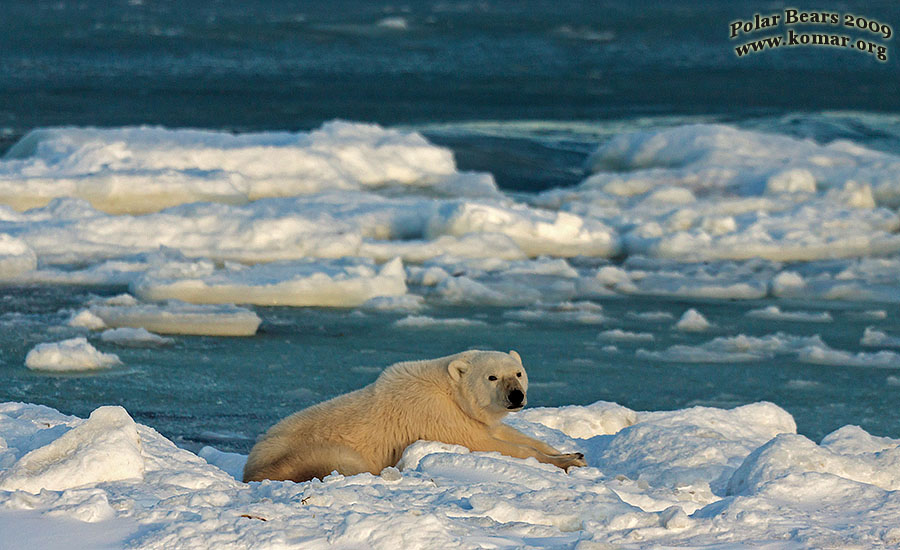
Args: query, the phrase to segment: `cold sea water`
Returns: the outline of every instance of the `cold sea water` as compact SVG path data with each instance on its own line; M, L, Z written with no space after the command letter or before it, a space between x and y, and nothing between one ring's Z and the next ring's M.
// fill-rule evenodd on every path
M795 47L737 56L734 47L770 32L729 37L731 23L785 7L740 1L611 2L477 1L373 2L38 0L0 4L0 178L3 205L0 214L0 400L40 403L84 417L101 404L116 404L181 445L247 452L260 431L290 412L369 383L392 362L441 356L473 347L521 352L530 376L529 406L556 406L609 400L640 411L772 401L795 415L799 432L816 440L844 424L858 424L873 434L900 437L900 217L900 74L894 37L884 32L833 27L823 30L887 47L886 62L862 48ZM277 260L285 269L240 280L252 287L290 281L291 260L332 275L334 257L363 257L378 269L394 256L402 257L405 292L390 291L388 300L336 307L245 304L262 319L254 336L168 335L169 342L106 339L70 320L97 301L129 292L148 304L156 297L208 300L207 294L157 294L184 280L200 288ZM76 372L26 368L26 355L37 346L79 337L120 359L112 368ZM324 162L314 186L289 192L267 173L308 153ZM894 1L832 2L820 7L898 28L900 9ZM158 207L137 196L108 209L99 204L126 185L139 186ZM456 165L439 169L419 156L451 151ZM249 220L246 240L227 234L228 222L243 215ZM224 182L233 187L260 185L266 190L235 195L208 190ZM396 162L408 170L375 177L367 166ZM236 149L264 160L231 166ZM178 199L182 180L203 189ZM288 231L299 231L290 243L270 245ZM241 286L226 301L242 304Z

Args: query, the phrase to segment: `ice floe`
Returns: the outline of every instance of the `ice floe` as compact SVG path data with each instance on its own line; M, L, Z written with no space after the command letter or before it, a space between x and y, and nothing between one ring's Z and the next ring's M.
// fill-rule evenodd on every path
M833 319L830 313L826 312L788 311L783 311L777 306L766 306L766 307L749 311L746 315L749 317L768 320L788 321L809 322L813 322L817 323L824 322L831 322Z
M463 318L437 318L421 315L410 315L394 322L393 326L403 328L445 328L462 327L487 326L486 322L475 319Z
M173 300L163 303L153 304L141 303L129 295L122 295L108 299L97 301L88 308L74 315L68 324L97 330L104 328L126 328L142 329L159 334L184 334L226 336L247 336L255 334L261 322L260 317L252 310L232 305L196 305Z
M640 357L659 361L695 363L722 363L756 361L773 357L780 354L801 353L808 349L826 349L827 347L818 336L796 336L779 332L761 337L742 335L726 337L719 337L699 345L674 345L662 351L637 350L636 354Z
M533 194L501 192L488 174L459 172L450 150L432 144L415 132L336 120L310 132L246 134L144 127L112 129L68 128L38 129L27 135L0 160L0 252L0 281L27 284L129 285L146 299L178 298L200 303L231 301L232 294L259 304L357 306L368 299L356 288L354 300L311 300L305 287L319 273L331 279L347 278L335 262L356 258L378 272L387 269L397 278L387 296L402 295L393 260L400 257L412 293L443 304L514 306L573 301L616 293L718 299L798 298L897 302L900 215L893 208L900 201L899 158L843 142L822 144L722 125L689 125L619 134L600 145L588 164L591 173L580 185Z
M33 270L37 267L37 254L23 241L6 234L0 233L0 277L5 278L11 278L23 273Z
M352 307L359 306L374 298L405 295L407 289L402 261L398 258L378 268L368 259L343 258L338 260L312 262L302 261L262 264L249 267L241 265L229 266L219 270L209 261L169 263L157 270L149 271L132 285L134 294L145 301L178 300L191 303L212 304L247 304L277 306L311 306Z
M599 334L599 338L606 340L609 340L623 342L645 342L654 341L655 337L652 333L640 332L625 331L621 329L612 329L604 331Z
M713 326L700 312L692 308L687 310L686 310L674 327L678 330L686 332L702 332L707 330Z
M114 354L101 352L89 343L86 338L78 337L59 342L38 344L26 355L25 364L29 369L59 372L68 372L85 371L109 368L122 363L119 357Z
M900 348L900 337L892 336L889 335L872 327L866 327L860 343L864 346L875 347L881 347Z
M440 183L443 178L458 176L451 151L429 144L421 135L364 124L333 121L309 133L273 132L237 135L225 132L138 127L117 129L73 128L38 129L31 132L7 152L0 167L0 200L21 210L43 205L57 197L78 197L89 201L97 208L107 212L148 212L179 204L197 202L243 203L263 197L307 194L326 189L355 189L396 184L429 186Z
M100 337L103 342L111 343L123 346L141 347L142 346L159 346L171 344L175 341L170 338L160 336L150 332L143 328L119 327L121 328L109 329L101 333Z
M825 365L873 368L889 368L900 369L900 354L891 351L863 352L854 353L841 350L836 350L824 345L813 345L799 350L798 357L803 362Z

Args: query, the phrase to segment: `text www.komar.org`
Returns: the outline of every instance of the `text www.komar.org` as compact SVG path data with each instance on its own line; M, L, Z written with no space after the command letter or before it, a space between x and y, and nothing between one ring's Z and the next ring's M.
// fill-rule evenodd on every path
M839 26L878 35L880 39L891 40L893 33L892 26L867 17L823 11L809 12L786 8L783 13L776 13L768 15L755 14L752 20L737 20L730 23L729 27L731 40L743 35L774 28L782 25L816 25ZM764 37L736 46L735 51L738 57L753 53L784 47L799 47L806 46L840 48L850 49L871 55L880 62L886 62L888 58L888 48L882 44L869 39L851 37L847 35L818 32L799 32L794 29L787 29L787 34Z

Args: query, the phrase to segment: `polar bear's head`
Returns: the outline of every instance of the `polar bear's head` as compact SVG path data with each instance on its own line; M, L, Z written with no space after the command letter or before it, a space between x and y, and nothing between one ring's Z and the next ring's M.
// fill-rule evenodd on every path
M527 395L528 377L518 353L514 351L507 353L489 351L469 351L461 354L448 364L448 372L456 387L457 398L461 407L469 416L490 424L496 423L509 412L521 410L526 405Z

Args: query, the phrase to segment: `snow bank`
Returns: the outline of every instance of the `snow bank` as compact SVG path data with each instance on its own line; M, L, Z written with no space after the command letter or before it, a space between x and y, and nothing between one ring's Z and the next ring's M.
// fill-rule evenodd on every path
M846 484L846 479L890 491L900 490L900 445L895 441L876 452L869 452L858 447L846 449L846 445L840 445L841 433L833 433L820 446L798 434L783 434L776 437L750 454L730 478L726 492L732 495L743 495L757 493L771 485L781 482L785 485L795 487L805 478L815 485L806 488L805 493L816 490L815 484L839 482ZM836 442L838 447L844 447L844 452L830 449L829 442ZM826 480L810 473L826 474L833 479Z
M93 328L95 317L103 323L96 328L127 328L142 329L159 334L182 334L224 336L249 336L254 335L262 320L253 311L232 305L195 305L172 300L164 304L140 304L133 297L126 295L128 299L124 300L115 298L90 306L87 315L83 312L76 314L70 324L84 322L89 328Z
M627 547L631 548L764 546L776 548L829 546L838 539L842 546L891 547L900 540L894 524L900 507L897 497L900 441L870 435L856 427L841 428L817 445L796 433L792 417L774 405L759 403L727 410L700 407L674 411L640 413L602 401L588 406L534 409L511 415L510 423L563 449L585 451L590 466L565 473L551 466L434 442L416 442L405 451L399 468L388 468L379 475L336 476L299 484L288 482L239 483L213 463L239 476L244 457L206 447L199 457L176 447L151 429L135 424L121 407L102 407L84 421L41 406L10 403L0 406L0 524L41 513L40 524L18 521L15 539L24 547L51 534L65 538L69 548L106 547L166 548L192 546L234 549L249 547L314 548L348 546L372 548L499 547ZM104 521L104 534L79 539L73 522Z
M47 343L39 344L26 354L25 364L29 369L62 372L86 371L109 368L122 363L120 359L114 354L100 352L89 343L86 338L80 337L66 340L56 343Z
M97 408L87 420L58 436L52 442L29 451L20 458L8 469L0 474L0 491L24 491L36 494L44 490L61 491L72 488L122 480L142 480L144 473L144 461L136 424L122 407L107 407ZM115 514L110 508L110 516Z
M615 403L599 401L590 405L584 406L567 406L556 408L532 408L526 409L508 418L508 423L522 429L535 429L528 422L542 425L577 439L589 439L596 436L616 434L625 427L635 424L638 419L638 413Z

